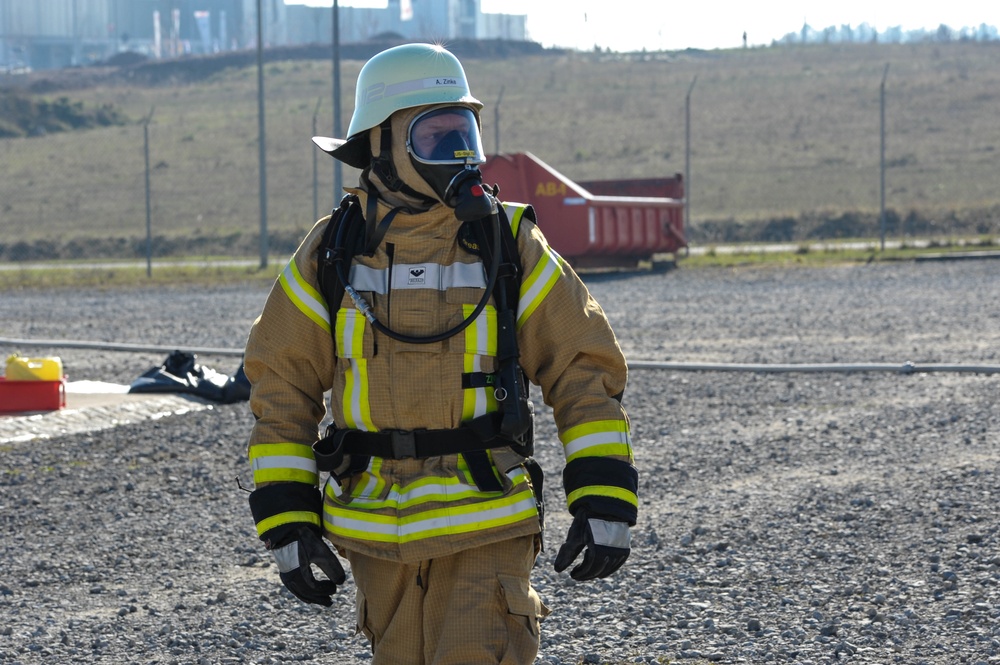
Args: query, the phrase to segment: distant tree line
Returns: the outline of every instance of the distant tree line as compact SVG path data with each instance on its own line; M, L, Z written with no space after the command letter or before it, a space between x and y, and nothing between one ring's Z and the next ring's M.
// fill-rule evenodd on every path
M857 26L845 25L816 29L805 23L799 32L790 32L773 43L780 44L876 43L896 44L903 43L923 43L930 42L943 43L959 41L968 42L977 42L1000 41L1000 34L996 26L981 24L977 27L966 27L954 29L944 24L933 30L923 29L903 30L901 26L891 27L880 32L865 22Z

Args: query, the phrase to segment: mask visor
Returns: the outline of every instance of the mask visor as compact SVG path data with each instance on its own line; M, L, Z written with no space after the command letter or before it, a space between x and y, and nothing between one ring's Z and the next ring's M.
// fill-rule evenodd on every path
M416 161L431 165L460 164L481 164L486 161L479 130L475 115L470 109L463 107L443 107L424 112L417 116L411 123L407 138L407 150Z

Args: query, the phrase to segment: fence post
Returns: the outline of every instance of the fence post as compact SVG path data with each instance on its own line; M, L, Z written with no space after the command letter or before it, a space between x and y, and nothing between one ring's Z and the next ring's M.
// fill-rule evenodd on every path
M691 124L690 117L691 95L697 80L697 74L693 79L686 94L685 103L685 164L684 187L684 217L685 236L690 233L690 189L691 185L690 168L690 147L691 143L690 132Z
M319 220L318 211L318 170L317 151L314 146L311 152L312 156L313 174L313 221ZM312 120L312 136L317 136L317 119L322 99L320 96L317 101Z
M149 143L148 126L153 114L155 107L151 107L149 114L143 121L145 176L145 200L146 222L146 258L147 266L146 268L147 278L151 277L151 263L152 249L151 226L151 197Z
M260 218L260 270L267 269L269 248L268 243L267 212L266 145L263 63L263 20L261 10L261 0L257 0L256 4L257 14L257 65L259 152L259 196Z
M332 46L333 68L333 131L334 138L347 138L342 135L341 83L340 31L339 22L339 0L333 0L332 15ZM338 159L334 159L334 193L332 207L337 207L343 195L343 171L342 162Z
M495 117L494 121L495 139L495 154L499 155L501 151L500 144L500 107L505 88L505 86L502 86L495 105Z
M886 80L890 64L886 62L880 86L880 217L880 251L885 252L886 217L885 212L885 177L886 173L885 152L886 143L885 132L885 88Z

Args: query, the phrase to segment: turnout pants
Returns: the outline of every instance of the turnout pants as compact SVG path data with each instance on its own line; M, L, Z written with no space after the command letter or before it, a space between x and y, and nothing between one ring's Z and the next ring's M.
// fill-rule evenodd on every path
M370 557L353 552L346 552L357 588L357 625L373 645L373 665L531 665L537 654L540 640L539 623L549 612L529 583L529 574L538 552L538 536L529 535L414 564L404 564Z

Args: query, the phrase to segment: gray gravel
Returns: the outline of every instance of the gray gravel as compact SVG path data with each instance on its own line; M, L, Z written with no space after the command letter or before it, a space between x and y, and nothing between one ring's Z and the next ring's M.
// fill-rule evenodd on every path
M553 613L545 622L539 663L1000 663L1000 560L997 507L1000 496L1000 374L771 374L635 370L626 395L641 476L641 506L632 557L618 576L582 585L552 571L552 560L568 525L560 479L561 461L550 411L540 407L538 455L547 472L548 530L534 581ZM301 604L280 587L275 568L257 540L237 477L250 478L242 450L252 421L245 403L84 434L0 447L0 663L370 663L367 642L355 633L351 581L329 610ZM990 261L825 268L685 270L665 274L590 277L587 284L606 308L630 359L683 362L804 363L936 362L1000 365L1000 263ZM262 288L222 287L213 290L12 291L0 294L0 336L239 347L266 294ZM62 357L70 378L129 382L162 357L35 348ZM233 358L199 359L219 371L232 371Z

